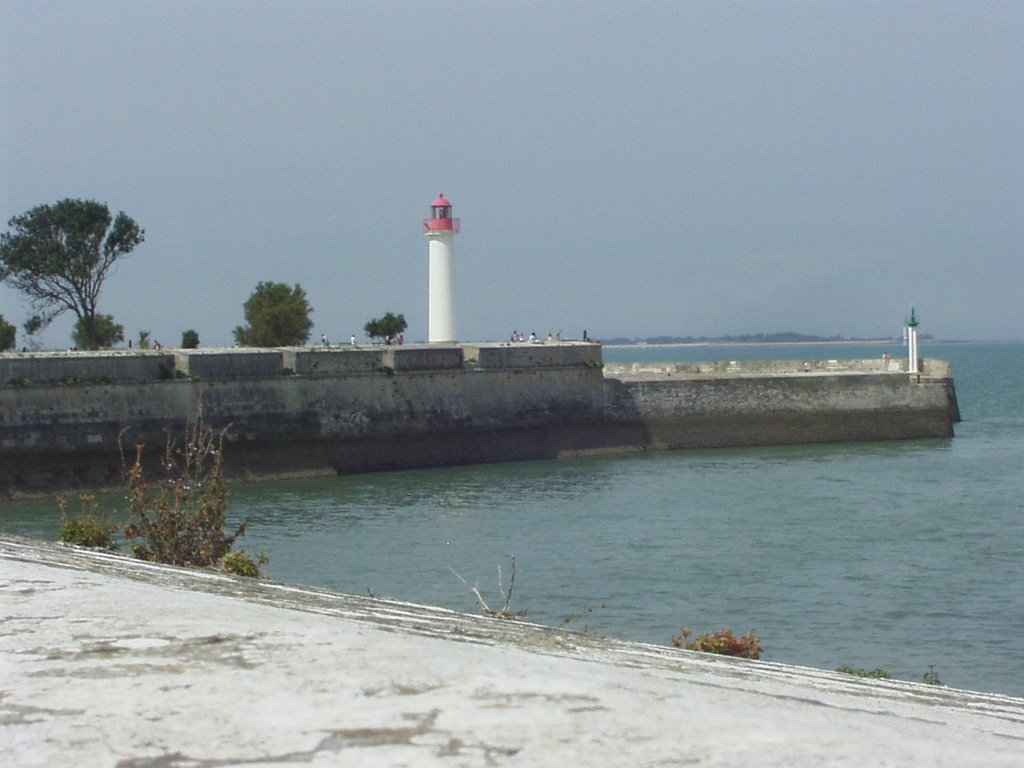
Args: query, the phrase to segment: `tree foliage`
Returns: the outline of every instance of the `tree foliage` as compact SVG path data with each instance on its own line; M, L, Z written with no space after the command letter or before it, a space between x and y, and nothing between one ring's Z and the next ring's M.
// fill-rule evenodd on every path
M124 341L124 326L116 323L112 315L106 314L97 314L94 319L93 332L91 339L82 319L77 321L72 332L72 339L76 347L80 349L108 349Z
M26 319L23 324L23 328L26 341L25 346L32 351L38 351L41 347L41 343L35 335L43 328L43 320L37 315L33 315Z
M16 327L12 324L6 321L2 314L0 314L0 352L14 349L16 342Z
M366 334L371 338L393 339L406 330L408 326L403 314L395 314L388 312L383 317L373 319L366 323L364 327Z
M200 338L199 337L198 332L193 329L189 329L183 332L181 346L184 349L195 349L199 347Z
M309 316L313 310L309 304L305 292L298 283L293 288L283 283L260 282L243 306L247 326L238 326L233 330L237 343L244 346L267 347L289 346L303 344L308 340L313 323Z
M33 315L26 319L23 325L24 330L27 335L32 336L39 332L44 326L43 319L38 315Z
M97 302L104 282L118 261L144 241L144 231L122 211L113 218L106 204L86 200L66 199L53 204L40 205L8 222L13 231L0 235L0 276L7 283L28 296L41 328L67 310L78 316L85 342L80 347L91 349L99 348L97 329Z

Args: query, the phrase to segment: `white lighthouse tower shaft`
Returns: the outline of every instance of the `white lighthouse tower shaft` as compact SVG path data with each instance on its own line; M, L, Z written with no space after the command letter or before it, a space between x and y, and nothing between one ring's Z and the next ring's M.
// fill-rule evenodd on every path
M423 220L424 233L428 238L429 277L428 282L429 293L428 308L428 342L433 343L455 343L458 339L456 327L454 251L454 237L460 230L460 221L452 218L450 202L441 194L431 205L431 218Z
M915 310L912 306L910 315L906 322L907 331L908 353L908 369L911 374L915 374L920 373L920 362L918 346L918 333L917 329L919 324Z
M454 266L454 234L450 232L429 232L429 295L428 318L428 339L429 343L453 342L457 341L455 301Z

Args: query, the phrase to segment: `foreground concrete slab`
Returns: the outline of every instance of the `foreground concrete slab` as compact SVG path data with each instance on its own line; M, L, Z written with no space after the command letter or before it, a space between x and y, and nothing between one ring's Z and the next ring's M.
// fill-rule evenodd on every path
M0 742L5 766L118 766L125 768L310 765L401 765L999 766L1024 765L1024 699L886 681L867 681L831 672L740 660L594 637L434 608L148 564L113 555L0 536Z

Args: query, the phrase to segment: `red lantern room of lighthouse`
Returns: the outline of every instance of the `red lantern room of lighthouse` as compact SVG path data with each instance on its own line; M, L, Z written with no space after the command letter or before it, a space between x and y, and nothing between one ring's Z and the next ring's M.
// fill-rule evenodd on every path
M423 232L447 232L458 233L460 229L460 220L452 217L452 205L445 197L442 192L431 204L431 218L423 219Z

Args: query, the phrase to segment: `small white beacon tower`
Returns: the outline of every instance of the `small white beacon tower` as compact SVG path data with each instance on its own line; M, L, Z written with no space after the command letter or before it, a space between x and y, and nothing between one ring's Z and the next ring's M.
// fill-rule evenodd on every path
M918 339L917 328L919 324L914 307L912 307L910 315L906 320L908 351L908 369L911 374L915 374L920 373L918 346Z
M442 193L431 204L431 217L423 220L423 230L428 239L429 272L428 279L429 296L428 305L428 343L453 343L457 342L455 298L454 263L454 237L460 230L460 220L452 217L452 206Z

